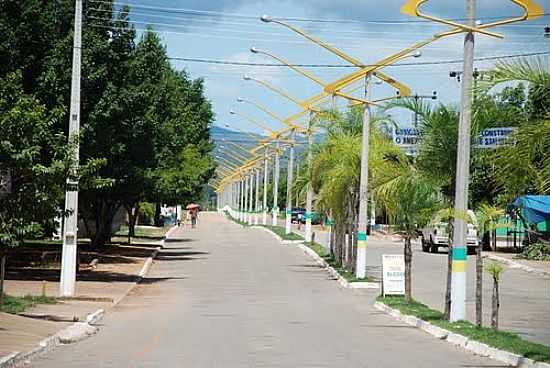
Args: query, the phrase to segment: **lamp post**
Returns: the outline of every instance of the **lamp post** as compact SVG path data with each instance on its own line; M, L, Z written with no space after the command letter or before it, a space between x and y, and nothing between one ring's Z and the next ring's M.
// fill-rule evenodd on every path
M268 168L268 150L266 146L265 150L264 167L263 193L263 197L262 216L262 223L263 225L267 225L267 185L269 177Z

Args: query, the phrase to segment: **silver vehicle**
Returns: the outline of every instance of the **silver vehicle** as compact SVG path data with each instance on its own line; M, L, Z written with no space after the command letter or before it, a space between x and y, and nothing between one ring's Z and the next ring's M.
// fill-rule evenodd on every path
M428 252L437 253L440 247L449 247L449 239L448 224L444 222L439 222L422 229L422 237L421 235L422 249L424 252ZM477 220L473 211L468 210L468 214L471 219L467 225L467 236L466 240L468 251L475 249L479 243L477 228Z

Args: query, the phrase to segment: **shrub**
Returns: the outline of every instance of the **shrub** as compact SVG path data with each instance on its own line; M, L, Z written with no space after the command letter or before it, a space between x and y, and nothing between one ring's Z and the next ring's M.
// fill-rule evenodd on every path
M549 261L550 259L550 241L539 240L538 242L528 246L522 252L518 257L521 258L530 260Z
M144 202L140 204L139 219L139 224L144 225L152 225L154 221L155 209L155 208L154 204L148 202Z

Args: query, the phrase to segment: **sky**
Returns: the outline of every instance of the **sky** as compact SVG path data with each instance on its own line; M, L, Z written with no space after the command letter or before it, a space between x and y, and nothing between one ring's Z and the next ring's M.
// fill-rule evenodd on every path
M259 18L264 14L279 18L286 18L292 24L367 64L371 64L414 43L425 39L446 27L401 14L399 9L405 0L305 0L301 1L279 0L115 0L118 5L128 4L131 8L130 17L138 31L149 24L157 31L165 43L170 57L253 63L277 63L265 55L252 54L249 50L252 45L282 58L291 63L345 65L345 61L278 24L261 22ZM283 128L280 123L251 104L237 102L237 97L263 105L280 117L286 117L301 110L298 106L252 81L245 81L242 77L245 73L273 84L299 100L304 100L320 92L321 86L286 67L258 66L240 66L171 60L175 68L186 70L192 78L202 78L205 82L206 94L212 103L216 116L215 125L260 133L265 132L240 116L228 114L231 109L248 116L274 130ZM418 95L430 95L436 90L438 97L437 102L459 104L460 83L449 77L449 72L462 69L462 63L417 65L421 63L461 60L463 49L463 35L455 35L435 42L422 49L422 57L402 60L406 65L385 68L384 72L408 86ZM476 34L475 57L479 58L550 51L550 38L543 38L544 26L550 26L550 16L493 29L505 37L501 39ZM477 0L477 18L483 23L495 18L519 15L521 10L509 0ZM449 19L460 19L465 17L464 0L430 0L422 8L423 12ZM329 68L307 68L307 71L324 82L332 82L357 69L347 67ZM372 99L394 96L396 91L387 85L372 85ZM396 112L395 116L401 126L410 126L412 118L410 113ZM482 70L491 67L495 61L476 61L475 66ZM550 15L550 0L537 1ZM335 103L343 109L347 102L338 97Z

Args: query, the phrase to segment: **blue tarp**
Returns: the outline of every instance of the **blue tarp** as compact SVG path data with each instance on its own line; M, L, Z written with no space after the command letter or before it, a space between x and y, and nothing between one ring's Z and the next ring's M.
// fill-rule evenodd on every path
M543 222L550 219L550 195L527 195L525 196L520 196L512 203L511 207L521 209L523 217L527 223L538 223Z

